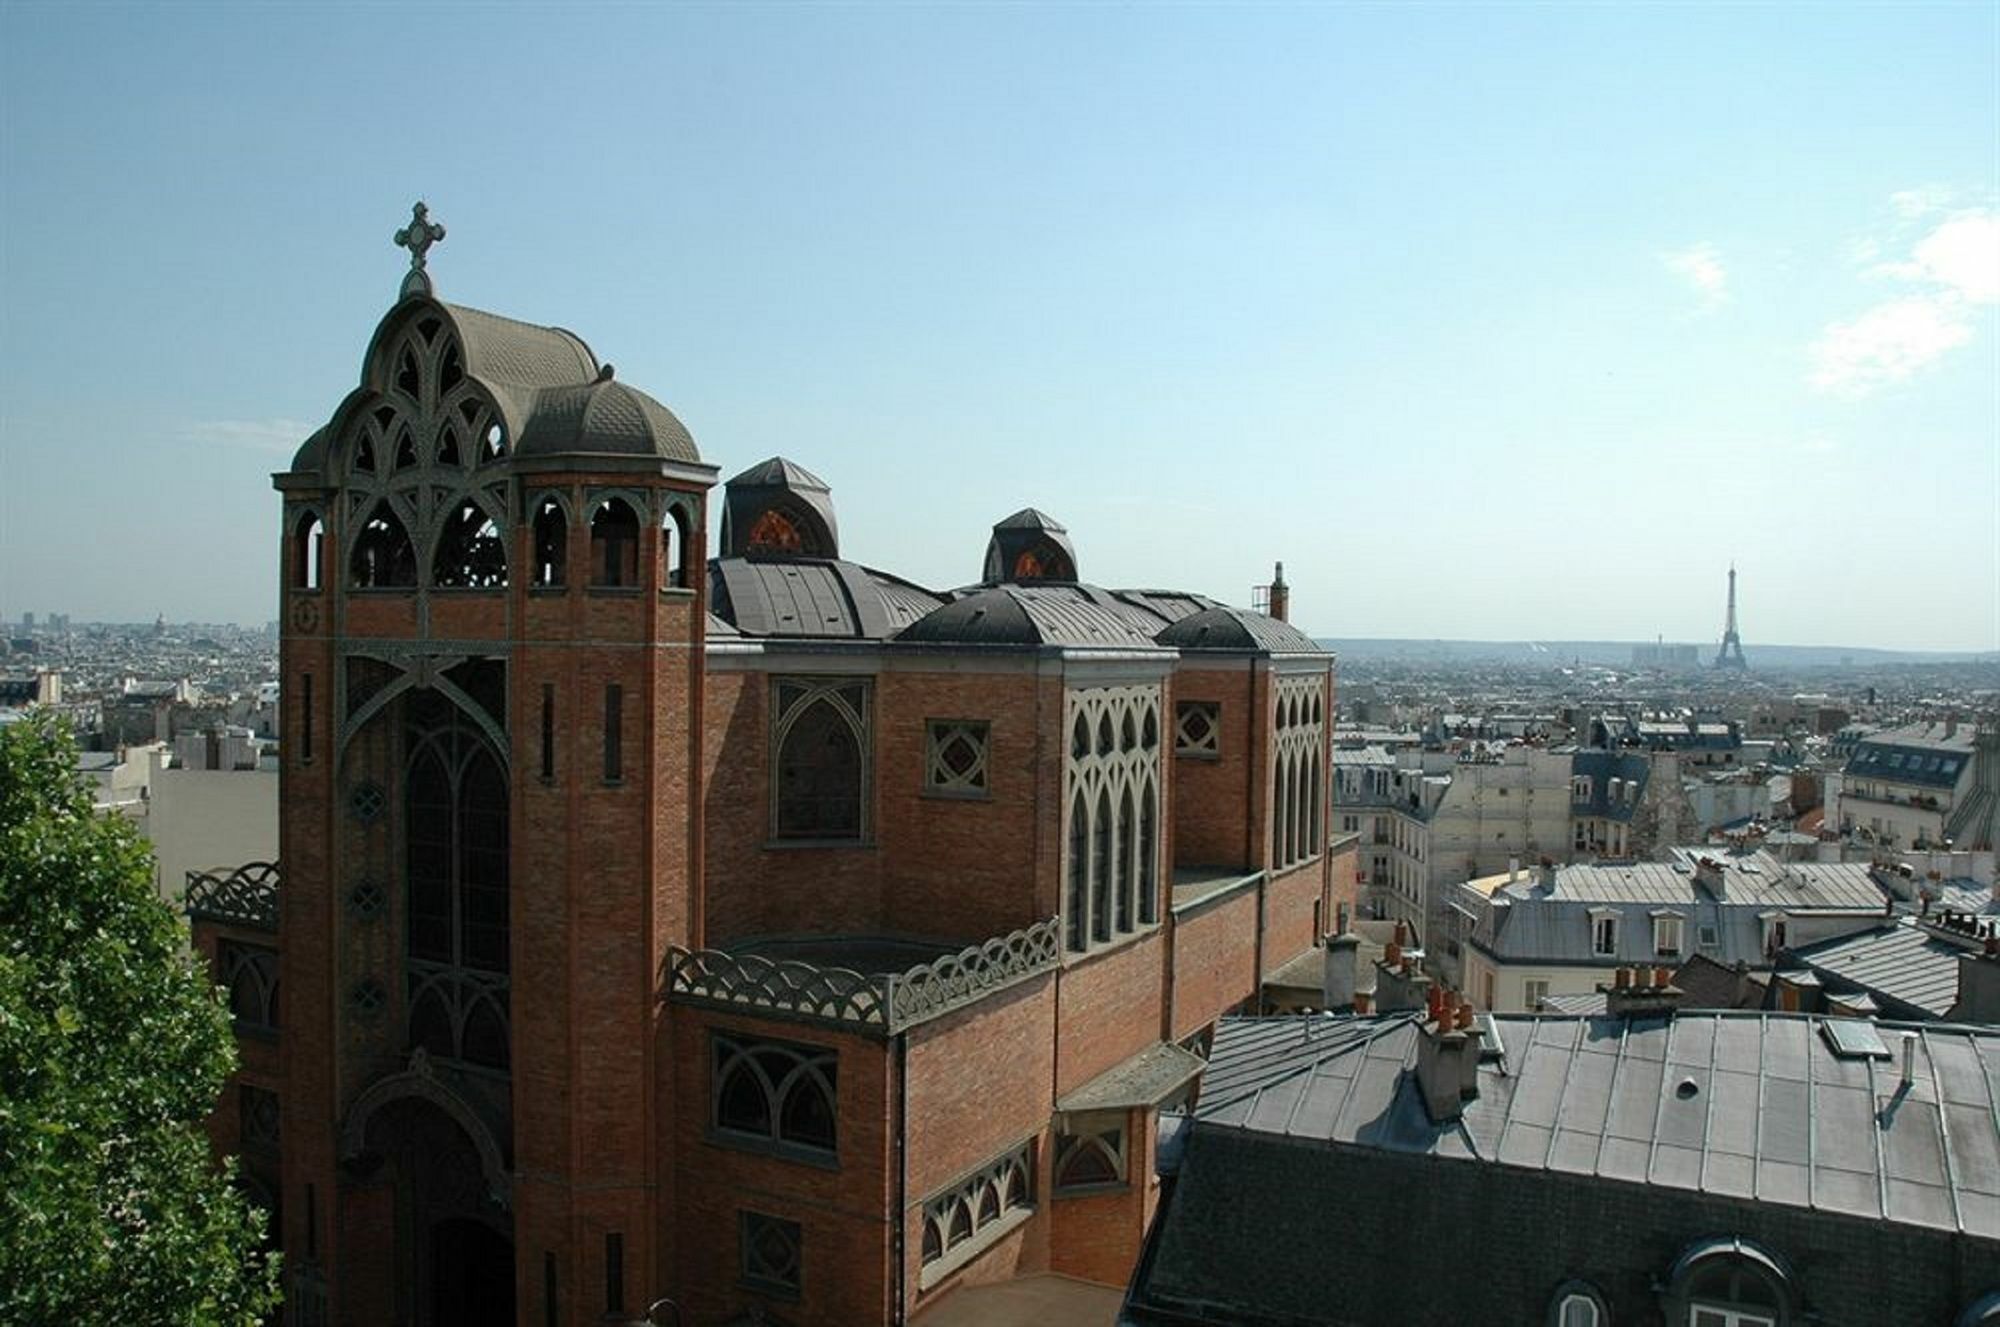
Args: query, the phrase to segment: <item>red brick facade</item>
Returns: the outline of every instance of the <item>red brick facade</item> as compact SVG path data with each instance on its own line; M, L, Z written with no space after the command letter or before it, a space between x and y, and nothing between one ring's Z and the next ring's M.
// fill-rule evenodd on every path
M242 1083L278 1094L283 1144L252 1170L281 1203L293 1322L434 1324L510 1311L521 1325L629 1320L668 1296L690 1325L726 1323L755 1306L788 1323L908 1322L960 1286L1045 1270L1117 1285L1127 1278L1158 1194L1152 1166L1159 1110L1194 1088L1174 1066L1222 1013L1258 1004L1261 978L1318 942L1354 881L1326 850L1325 778L1333 696L1330 658L1266 620L1262 640L1111 646L1044 636L1024 643L899 630L754 631L745 586L789 586L794 566L854 595L865 571L823 553L662 565L663 523L683 547L707 549L714 471L663 441L654 455L540 442L613 390L663 438L671 431L567 337L417 297L399 303L377 332L363 384L286 474L282 910L276 933L198 914L198 943L213 956L226 940L275 948L283 972L280 1029L245 1033ZM359 588L371 513L395 508L425 540L452 484L492 513L511 573L504 588L447 588L427 569L407 585ZM451 416L504 418L509 453L472 466L417 458L422 483L357 461L366 436L386 455L398 417ZM1106 630L1194 612L1227 627L1251 618L1188 596L1170 610L1067 581L1018 596L1032 616L1057 598ZM593 535L614 501L637 513L636 584L592 585L619 556L618 534ZM1216 706L1213 749L1181 751L1179 703ZM805 485L771 508L813 539L823 490ZM859 831L800 836L782 817L853 812ZM449 806L422 790L431 750L455 752ZM567 546L548 574L537 512L558 501ZM234 1152L244 1130L234 1086L213 1121L218 1146ZM949 596L888 587L945 618L987 630ZM312 519L323 532L316 577L301 564ZM1058 538L1050 522L1008 536Z

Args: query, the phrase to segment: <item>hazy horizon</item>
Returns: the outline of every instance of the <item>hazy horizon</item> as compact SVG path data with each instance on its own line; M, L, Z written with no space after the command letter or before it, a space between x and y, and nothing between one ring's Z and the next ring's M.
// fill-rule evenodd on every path
M1242 604L1282 559L1301 628L1331 638L1507 640L1531 620L1560 638L1716 644L1733 561L1744 647L1789 638L1963 654L2000 644L2000 6L1770 6L888 7L82 6L15 2L0 18L0 612L148 621L157 613L260 624L277 616L278 501L268 477L341 401L407 264L389 238L421 196L449 233L430 261L440 298L570 329L685 421L721 478L782 453L831 483L846 557L940 588L976 580L991 523L1030 504L1067 523L1090 582L1187 588Z

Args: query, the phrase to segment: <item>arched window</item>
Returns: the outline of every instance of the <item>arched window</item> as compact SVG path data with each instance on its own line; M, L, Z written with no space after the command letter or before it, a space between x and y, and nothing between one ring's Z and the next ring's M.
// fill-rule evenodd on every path
M505 974L510 970L509 804L506 774L497 755L468 717L437 691L421 689L407 697L404 856L407 890L405 946L411 975L409 1041L443 1057L503 1069L509 1061Z
M483 509L467 499L445 520L438 542L432 568L432 584L439 587L484 589L505 587L508 583L505 541L497 524Z
M1111 908L1112 873L1114 869L1113 854L1112 815L1108 791L1100 792L1092 827L1094 843L1092 874L1092 938L1100 943L1111 938L1112 913Z
M691 584L690 572L693 560L687 514L679 505L670 505L662 521L660 535L660 583L663 587L686 588Z
M1150 781L1141 793L1139 823L1139 878L1138 882L1139 918L1142 925L1153 923L1157 917L1156 849L1157 833L1155 822L1155 792Z
M1731 1236L1700 1241L1682 1253L1668 1279L1667 1321L1675 1327L1789 1327L1796 1309L1788 1273L1777 1259L1752 1243Z
M1325 850L1326 838L1323 826L1324 798L1322 787L1321 755L1317 746L1310 758L1310 774L1308 792L1308 854L1317 855Z
M1117 886L1115 912L1115 924L1118 931L1127 932L1133 929L1136 891L1136 861L1132 794L1129 788L1122 793L1119 805L1116 835L1117 849Z
M1606 1305L1594 1287L1580 1280L1571 1280L1558 1287L1551 1303L1548 1321L1550 1327L1609 1327L1610 1321Z
M593 513L590 526L591 550L591 585L597 587L629 587L638 585L638 546L639 524L633 509L621 498L609 498L600 503Z
M543 588L561 587L565 582L566 574L568 519L562 505L554 497L545 497L538 506L533 521L534 563L532 585Z
M1281 754L1277 759L1274 787L1275 820L1274 831L1274 856L1278 866L1289 864L1289 853L1290 791L1287 759Z
M1056 1141L1054 1187L1057 1192L1121 1183L1125 1177L1123 1128L1113 1127L1095 1132L1075 1134L1059 1134Z
M376 505L355 539L350 564L350 581L353 589L412 588L416 583L416 557L406 529L391 506L384 502Z
M293 547L293 584L295 588L310 590L321 589L322 565L324 550L324 525L317 513L307 512L295 528Z
M1068 859L1068 886L1065 910L1068 947L1075 952L1087 949L1088 831L1088 818L1085 801L1080 794L1072 799Z
M781 679L774 683L775 743L773 766L774 837L782 839L857 840L864 836L867 771L865 745L868 705L868 684L857 680L825 682Z
M832 1050L773 1041L749 1040L716 1034L713 1039L713 1123L717 1130L741 1142L769 1145L776 1149L831 1153L837 1150L837 1056Z

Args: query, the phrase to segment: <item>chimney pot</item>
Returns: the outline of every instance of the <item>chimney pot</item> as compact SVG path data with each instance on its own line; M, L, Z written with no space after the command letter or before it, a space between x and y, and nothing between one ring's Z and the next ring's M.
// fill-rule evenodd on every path
M1390 968L1395 968L1400 965L1402 957L1402 949L1400 941L1392 939L1384 948L1383 963Z
M1915 1033L1904 1033L1902 1040L1902 1058L1901 1083L1906 1086L1914 1083L1915 1075L1916 1037Z
M1632 969L1622 966L1615 970L1614 980L1616 989L1625 990L1630 988L1632 980Z
M1656 988L1663 989L1671 985L1672 972L1668 967L1658 966L1653 969L1653 984Z

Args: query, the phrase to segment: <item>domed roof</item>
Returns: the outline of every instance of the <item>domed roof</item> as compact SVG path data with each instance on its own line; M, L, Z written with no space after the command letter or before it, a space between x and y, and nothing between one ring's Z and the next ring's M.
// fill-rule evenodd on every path
M700 457L690 433L672 412L644 392L605 376L586 384L545 388L536 393L534 404L514 449L517 457L580 456L626 456L651 457L684 462L699 462Z
M983 580L990 583L1075 582L1078 578L1076 553L1064 525L1040 510L1028 506L994 524L984 560Z
M1185 616L1167 626L1153 638L1157 644L1185 650L1253 651L1267 653L1325 653L1321 646L1289 624L1263 614L1228 606L1214 606Z
M919 643L997 645L1056 645L1089 647L1146 648L1154 643L1124 613L1064 590L1014 585L1000 585L975 591L930 612L898 634L897 641Z

